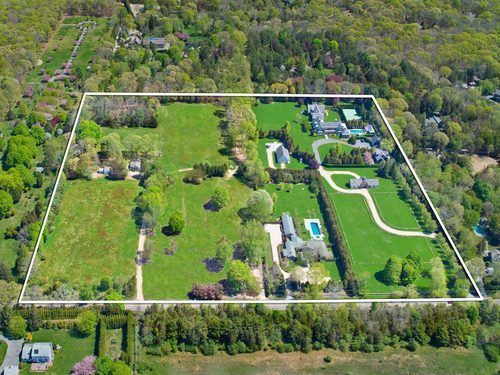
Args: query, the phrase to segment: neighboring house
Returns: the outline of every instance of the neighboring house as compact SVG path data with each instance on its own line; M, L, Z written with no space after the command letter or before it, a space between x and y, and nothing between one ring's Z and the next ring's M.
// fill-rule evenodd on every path
M277 162L281 164L281 163L285 163L286 164L290 163L290 157L288 149L281 144L276 150L275 152L276 154Z
M375 135L373 135L373 136L369 138L369 142L372 147L379 147L380 145L380 139Z
M338 121L335 121L331 122L321 122L320 126L323 130L323 133L328 134L337 133L341 134L343 131L347 129L346 125Z
M51 342L38 342L36 343L25 343L22 350L21 359L22 362L33 363L48 363L54 361L54 356L53 347Z
M373 154L373 158L376 163L380 163L381 161L386 160L390 158L390 156L389 152L386 151L381 149L377 149Z
M349 187L353 189L368 188L378 188L379 184L379 180L377 179L368 179L364 177L360 177L362 178L350 179Z
M443 124L441 118L435 114L425 119L425 126L427 127L431 125L435 125L440 129L444 128L443 127Z
M98 169L98 173L101 174L106 175L104 176L109 176L111 172L111 167L107 166L103 166L105 167L101 167Z
M157 51L167 50L170 48L170 44L164 40L166 39L162 37L145 37L142 43L146 46L153 46L155 47Z
M132 160L129 164L129 170L132 171L140 171L141 169L141 160L139 159L134 159L136 160Z
M375 131L374 127L370 124L369 124L364 127L365 132L369 134L374 134L375 132Z

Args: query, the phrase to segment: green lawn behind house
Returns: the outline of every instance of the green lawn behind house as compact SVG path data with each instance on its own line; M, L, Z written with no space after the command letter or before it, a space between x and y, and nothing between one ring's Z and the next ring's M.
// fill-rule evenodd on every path
M94 355L95 341L95 335L94 333L87 337L81 337L73 333L73 331L64 329L59 330L53 329L41 329L38 331L33 332L33 342L50 342L54 345L59 345L63 348L55 353L54 363L45 374L56 375L69 375L74 365L82 360L85 356ZM24 365L21 373L26 374L31 373L29 365Z

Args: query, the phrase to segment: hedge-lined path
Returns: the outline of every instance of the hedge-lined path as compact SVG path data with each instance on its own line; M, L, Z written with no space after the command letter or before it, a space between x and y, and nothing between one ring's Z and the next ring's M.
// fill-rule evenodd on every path
M394 235L403 236L425 237L434 238L437 233L426 233L418 231L411 231L399 230L391 227L384 223L379 214L372 196L367 189L345 189L338 186L333 180L331 176L334 175L349 175L355 178L360 178L360 176L353 172L347 171L328 171L321 167L320 166L319 171L321 175L333 189L341 193L348 194L359 194L364 197L369 209L376 224L383 230Z

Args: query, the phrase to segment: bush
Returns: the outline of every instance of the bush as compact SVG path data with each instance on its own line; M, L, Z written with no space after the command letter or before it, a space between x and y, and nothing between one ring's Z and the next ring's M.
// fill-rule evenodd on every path
M104 356L106 352L106 324L102 318L99 321L98 329L97 344L97 353L96 353L98 357Z
M488 361L496 363L498 361L499 357L499 351L500 351L498 346L492 343L489 343L484 345L483 350L484 354Z
M89 336L96 328L98 320L97 314L91 310L87 310L78 315L76 322L76 328L78 332L84 336Z
M19 315L14 315L12 316L11 316L8 324L7 331L8 336L15 339L20 339L25 337L27 332L27 323L25 319L21 316Z
M325 361L323 362L330 363L331 363L333 359L331 355L326 355L328 356L325 356L323 360Z

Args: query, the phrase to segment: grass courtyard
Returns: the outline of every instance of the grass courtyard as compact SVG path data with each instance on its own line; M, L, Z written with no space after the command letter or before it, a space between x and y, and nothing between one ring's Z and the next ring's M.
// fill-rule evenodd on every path
M48 235L46 243L41 247L34 280L49 284L55 280L65 280L72 284L79 285L97 284L103 276L116 277L126 281L134 274L134 261L139 236L133 217L134 201L140 190L136 180L114 181L98 179L89 181L83 180L65 181L62 201L53 225L55 229Z

